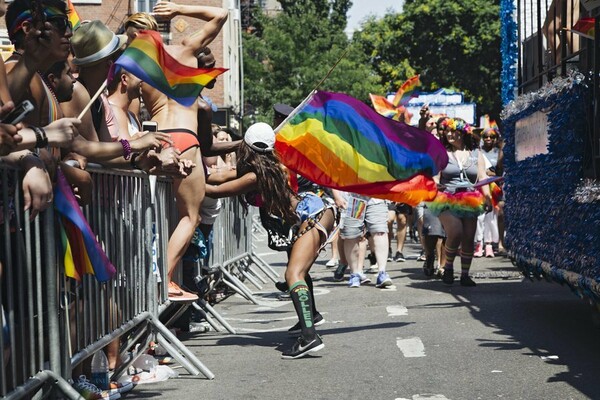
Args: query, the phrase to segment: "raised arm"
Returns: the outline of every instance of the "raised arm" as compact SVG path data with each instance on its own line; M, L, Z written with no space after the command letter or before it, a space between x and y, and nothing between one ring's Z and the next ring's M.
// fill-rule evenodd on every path
M177 16L185 16L200 19L206 22L200 30L182 40L182 45L188 49L194 56L211 43L216 37L222 28L228 17L228 10L216 7L193 5L183 5L170 2L158 2L154 8L153 11L158 19L171 19Z
M257 188L257 177L255 173L250 172L240 177L224 183L217 185L206 184L206 196L213 198L217 198L230 197L247 193Z

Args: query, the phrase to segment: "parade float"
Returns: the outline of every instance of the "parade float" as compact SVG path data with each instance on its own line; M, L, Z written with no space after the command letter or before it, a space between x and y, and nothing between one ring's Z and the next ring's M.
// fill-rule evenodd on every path
M599 66L598 9L598 1L556 0L550 3L539 0L501 0L501 27L503 66L502 75L502 95L503 99L502 126L505 139L505 195L506 245L513 263L529 278L544 279L568 285L574 292L600 306L600 175Z

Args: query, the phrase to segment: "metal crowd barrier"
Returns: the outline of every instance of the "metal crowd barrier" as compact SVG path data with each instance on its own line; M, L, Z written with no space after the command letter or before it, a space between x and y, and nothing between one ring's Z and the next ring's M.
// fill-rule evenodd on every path
M278 273L256 254L253 249L253 233L256 228L253 210L245 211L237 198L225 199L223 208L215 224L215 233L219 233L220 237L215 235L211 255L210 265L220 270L224 275L224 283L237 293L254 303L258 304L251 291L243 281L247 281L259 290L263 289L262 284L266 284L267 280L258 272L260 271L273 282L278 282ZM230 227L234 227L233 232Z
M123 362L114 372L112 379L118 378L147 347L150 340L156 340L191 374L213 379L214 374L168 330L169 323L184 312L191 304L173 303L168 300L166 282L167 265L166 256L168 239L177 219L171 179L150 177L143 173L88 167L94 182L94 193L91 205L84 208L84 213L99 242L116 269L116 277L102 284L91 275L84 275L80 282L65 276L56 214L50 209L29 223L29 212L23 212L22 191L19 171L0 165L2 208L0 212L0 260L2 264L0 294L2 309L3 333L0 337L0 395L8 399L32 398L34 394L58 389L69 399L81 398L69 382L82 366L83 361L112 343ZM224 199L221 212L215 223L211 257L199 274L217 274L219 283L258 305L257 300L245 282L249 282L260 290L268 278L276 283L277 273L254 253L252 245L253 215L244 211L237 199ZM208 322L218 331L222 327L232 333L236 332L204 297L192 305L204 314ZM168 321L160 318L169 314Z

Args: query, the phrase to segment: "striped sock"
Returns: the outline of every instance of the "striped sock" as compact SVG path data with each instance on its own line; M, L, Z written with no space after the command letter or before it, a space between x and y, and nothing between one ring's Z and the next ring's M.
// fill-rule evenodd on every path
M454 260L457 254L458 250L458 248L451 248L447 246L445 246L446 258L446 262L444 268L446 270L453 270L453 268Z
M473 253L468 253L461 251L461 276L468 276L472 261L473 257Z

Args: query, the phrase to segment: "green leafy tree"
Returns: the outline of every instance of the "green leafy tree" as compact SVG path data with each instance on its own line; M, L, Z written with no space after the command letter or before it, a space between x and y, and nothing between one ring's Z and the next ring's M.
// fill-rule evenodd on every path
M296 0L281 0L282 12L275 16L256 15L256 30L251 34L244 34L243 40L244 52L244 96L248 111L255 111L257 119L269 122L272 117L271 105L281 102L296 106L318 85L337 61L345 54L331 74L318 88L322 90L343 92L367 102L369 92L379 93L383 92L379 76L372 68L366 55L352 44L344 33L347 22L346 15L351 4L350 0Z
M388 91L395 91L404 80L416 73L420 73L423 86L422 90L432 90L444 87L461 91L465 94L467 100L477 103L479 114L488 114L497 119L501 109L500 88L500 72L501 68L499 0L406 0L401 13L389 13L379 20L372 18L363 24L362 30L354 35L354 44L367 54L373 68L381 78Z

